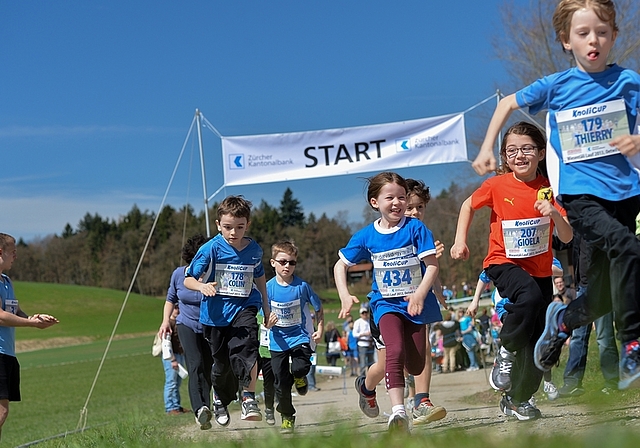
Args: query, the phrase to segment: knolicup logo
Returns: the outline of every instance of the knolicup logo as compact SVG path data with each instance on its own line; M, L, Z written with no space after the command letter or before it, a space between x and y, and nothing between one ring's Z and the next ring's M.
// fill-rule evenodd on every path
M234 170L243 169L245 168L244 159L244 154L230 154L229 157L229 169Z
M411 151L411 140L407 138L408 139L396 139L396 152L404 152Z

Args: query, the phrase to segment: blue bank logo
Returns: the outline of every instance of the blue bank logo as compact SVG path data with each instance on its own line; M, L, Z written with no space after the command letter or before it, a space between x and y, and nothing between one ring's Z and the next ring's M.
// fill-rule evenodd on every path
M395 144L396 142L396 152L404 152L411 151L411 140L409 139L396 139Z
M229 157L229 169L233 170L244 169L245 167L244 154L230 154Z

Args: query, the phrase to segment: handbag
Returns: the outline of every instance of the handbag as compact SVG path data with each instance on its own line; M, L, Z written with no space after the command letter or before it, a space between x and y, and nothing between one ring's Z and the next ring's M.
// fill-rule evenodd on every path
M340 343L339 341L329 341L327 345L327 353L330 354L338 354L341 352L341 348Z
M153 343L151 353L154 357L156 357L160 355L162 351L162 341L156 333Z

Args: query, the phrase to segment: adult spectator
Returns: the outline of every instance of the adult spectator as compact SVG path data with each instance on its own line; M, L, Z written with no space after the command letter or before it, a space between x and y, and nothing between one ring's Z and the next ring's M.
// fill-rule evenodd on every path
M179 304L180 312L176 320L176 325L179 338L183 348L189 376L188 387L191 406L196 415L196 422L202 430L211 429L211 422L204 418L199 420L198 416L211 415L211 398L212 384L211 373L213 362L209 344L204 337L202 325L199 320L200 314L201 293L184 287L185 272L188 265L193 259L199 247L207 241L205 237L199 234L188 239L182 250L182 258L186 264L175 269L171 277L163 312L163 320L158 333L161 339L166 332L171 333L170 318L175 306ZM201 421L206 421L202 425Z
M358 356L360 371L360 375L366 375L367 370L374 362L374 349L369 320L369 309L364 306L360 308L360 317L354 322L353 335L357 340L358 350Z
M563 276L558 276L554 278L554 285L556 289L558 294L560 294L563 298L563 304L567 305L576 298L576 292L574 288L566 286Z

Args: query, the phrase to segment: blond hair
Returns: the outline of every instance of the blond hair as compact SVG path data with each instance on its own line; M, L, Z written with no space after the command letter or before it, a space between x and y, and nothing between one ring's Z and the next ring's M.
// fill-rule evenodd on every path
M557 6L553 15L552 23L556 34L556 40L562 44L567 41L570 33L572 19L575 12L581 9L592 9L599 19L608 23L611 27L614 33L618 33L618 27L616 23L616 14L615 5L612 0L562 0ZM563 51L567 51L563 45Z

